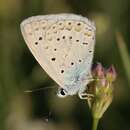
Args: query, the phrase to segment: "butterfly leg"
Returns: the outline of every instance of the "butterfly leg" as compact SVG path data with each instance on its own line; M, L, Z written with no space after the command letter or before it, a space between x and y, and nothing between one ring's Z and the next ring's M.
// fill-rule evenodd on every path
M84 99L88 101L89 108L90 106L91 108L91 101L94 96L93 94L85 93L78 93L80 99Z
M89 99L93 97L95 96L93 94L85 93L81 93L79 92L78 94L80 99Z

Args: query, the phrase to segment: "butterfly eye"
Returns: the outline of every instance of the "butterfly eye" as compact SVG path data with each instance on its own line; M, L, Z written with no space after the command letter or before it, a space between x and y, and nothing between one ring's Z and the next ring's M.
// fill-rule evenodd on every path
M65 92L63 88L60 92L60 94L64 96L65 94Z
M58 90L58 94L57 92L58 97L64 98L65 97L68 95L66 90L62 88L61 88Z

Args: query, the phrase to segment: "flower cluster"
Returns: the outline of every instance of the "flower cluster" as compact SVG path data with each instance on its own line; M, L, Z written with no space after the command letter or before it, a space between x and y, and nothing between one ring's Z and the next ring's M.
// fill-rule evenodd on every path
M99 62L93 70L92 69L92 73L94 80L90 85L89 88L88 92L89 91L95 96L89 101L89 105L92 112L93 118L98 119L100 119L111 103L113 98L113 88L112 84L115 80L117 75L115 69L113 65L111 66L107 69L103 68L102 64L100 63Z

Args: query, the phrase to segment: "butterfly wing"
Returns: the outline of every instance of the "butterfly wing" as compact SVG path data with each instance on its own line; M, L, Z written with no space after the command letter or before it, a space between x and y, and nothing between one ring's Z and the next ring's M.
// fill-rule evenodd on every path
M92 61L94 48L95 40L95 27L92 22L91 23L88 19L81 16L70 14L58 14L60 15L55 15L35 16L27 19L21 23L21 29L22 33L27 45L36 59L42 67L48 74L51 78L57 82L60 86L64 86L64 84L73 82L74 78L75 78L76 72L75 70L79 69L79 75L83 73L86 68L86 72L90 71Z

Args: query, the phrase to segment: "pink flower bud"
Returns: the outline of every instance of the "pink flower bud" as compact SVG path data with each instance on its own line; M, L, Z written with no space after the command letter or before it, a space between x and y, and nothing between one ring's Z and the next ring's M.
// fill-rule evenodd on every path
M117 76L116 70L115 69L113 65L109 67L106 71L106 79L107 79L113 82L116 78Z
M97 63L96 67L93 69L92 73L94 77L103 78L104 78L104 69L101 63Z

